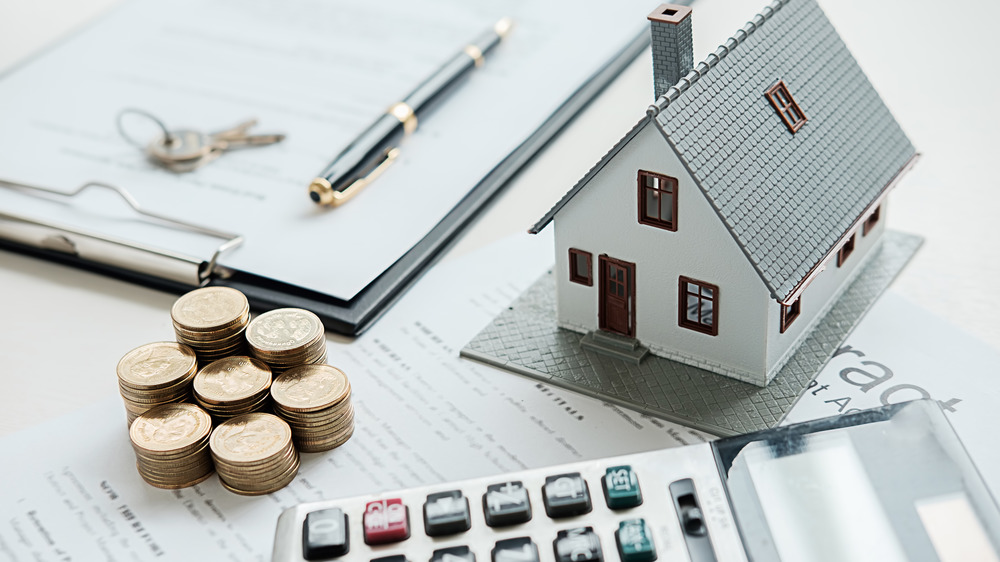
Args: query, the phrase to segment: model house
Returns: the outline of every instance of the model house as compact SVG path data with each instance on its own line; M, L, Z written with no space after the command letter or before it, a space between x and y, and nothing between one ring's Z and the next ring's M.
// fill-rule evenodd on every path
M652 36L655 100L638 123L530 230L536 233L553 221L555 230L558 322L560 327L586 334L584 344L639 359L647 352L762 386L776 374L878 248L887 210L886 195L917 158L917 153L815 0L775 0L702 62L693 64L691 8L664 3L648 17Z

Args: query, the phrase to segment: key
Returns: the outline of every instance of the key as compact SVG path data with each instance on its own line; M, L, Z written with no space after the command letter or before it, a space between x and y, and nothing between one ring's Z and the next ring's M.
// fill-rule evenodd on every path
M214 160L227 150L232 148L267 145L279 142L286 137L282 134L249 135L248 130L257 124L257 120L249 120L229 129L209 134L194 130L186 130L172 131L153 140L147 147L147 154L160 164L174 172L187 172L192 171Z

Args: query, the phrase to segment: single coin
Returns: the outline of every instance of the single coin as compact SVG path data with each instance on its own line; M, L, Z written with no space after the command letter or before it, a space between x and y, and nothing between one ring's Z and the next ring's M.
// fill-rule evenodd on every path
M183 464L206 459L211 460L208 436L189 447L174 451L166 452L160 452L146 451L133 447L137 459L141 462L158 465L165 464Z
M208 364L198 372L194 379L193 387L196 394L207 402L230 402L248 399L266 390L271 384L271 371L269 367L259 360L244 356L234 356L220 359Z
M269 353L294 350L307 345L322 337L324 333L324 328L319 318L314 314L306 310L294 308L285 308L269 311L259 316L250 322L246 332L247 340L254 349L260 352Z
M173 326L176 335L194 341L212 341L219 340L240 334L245 326L249 323L250 315L248 306L245 312L241 315L231 324L220 327L214 327L206 329L197 329L193 330L185 328L174 321Z
M250 413L235 417L222 423L212 432L210 443L212 455L227 463L257 463L281 452L288 444L291 439L291 430L287 423L272 414L260 413Z
M138 416L131 425L129 435L134 446L146 451L166 452L193 446L211 432L212 424L211 417L197 405L183 403L160 405Z
M173 342L155 342L140 346L128 352L117 365L117 372L120 382L134 388L149 389L170 385L188 376L197 365L197 356L189 346Z
M171 316L175 324L185 329L197 331L206 330L217 330L229 325L238 323L250 306L244 294L238 290L226 287L204 287L189 292L179 298L174 304L171 310Z
M350 393L350 385L347 377L341 370L327 364L313 364L296 367L287 371L276 378L271 387L272 398L282 407L291 411L309 411L324 408L343 400Z
M212 403L203 401L195 394L194 401L211 415L217 419L221 416L226 417L234 417L238 415L262 410L270 405L269 399L269 395L266 391L259 395L243 400L231 402Z
M270 494L279 490L292 482L297 474L301 463L296 455L294 462L286 471L284 475L274 482L269 482L265 485L261 485L243 488L229 484L224 476L220 472L220 482L224 488L234 493L249 496L254 496Z
M212 475L213 470L207 470L204 474L197 476L192 480L184 482L166 481L158 480L145 473L140 468L139 472L144 481L153 486L164 489L177 489L189 487L202 482Z
M319 410L314 413L304 413L290 412L276 407L274 413L283 419L292 426L294 432L303 429L309 429L319 427L328 427L341 422L349 416L353 416L353 408L349 401L343 404L327 409Z

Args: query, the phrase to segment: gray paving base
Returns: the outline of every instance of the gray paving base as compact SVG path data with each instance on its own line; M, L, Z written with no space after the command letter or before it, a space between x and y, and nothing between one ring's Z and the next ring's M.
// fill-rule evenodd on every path
M556 326L555 284L550 271L537 281L461 351L461 355L554 385L629 407L648 414L721 436L740 434L777 425L861 318L916 252L922 242L920 237L886 230L881 245L867 265L770 384L763 388L724 377L698 368L655 356L648 356L638 365L585 350L579 345L583 335Z

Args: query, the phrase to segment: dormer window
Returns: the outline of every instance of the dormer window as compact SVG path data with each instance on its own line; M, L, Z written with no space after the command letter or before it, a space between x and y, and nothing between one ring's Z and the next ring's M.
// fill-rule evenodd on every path
M638 221L642 224L648 225L672 231L677 231L677 194L678 180L672 177L643 170L638 171Z
M765 96L775 109L789 130L794 134L806 123L807 119L795 100L792 97L785 83L780 80L765 92Z

